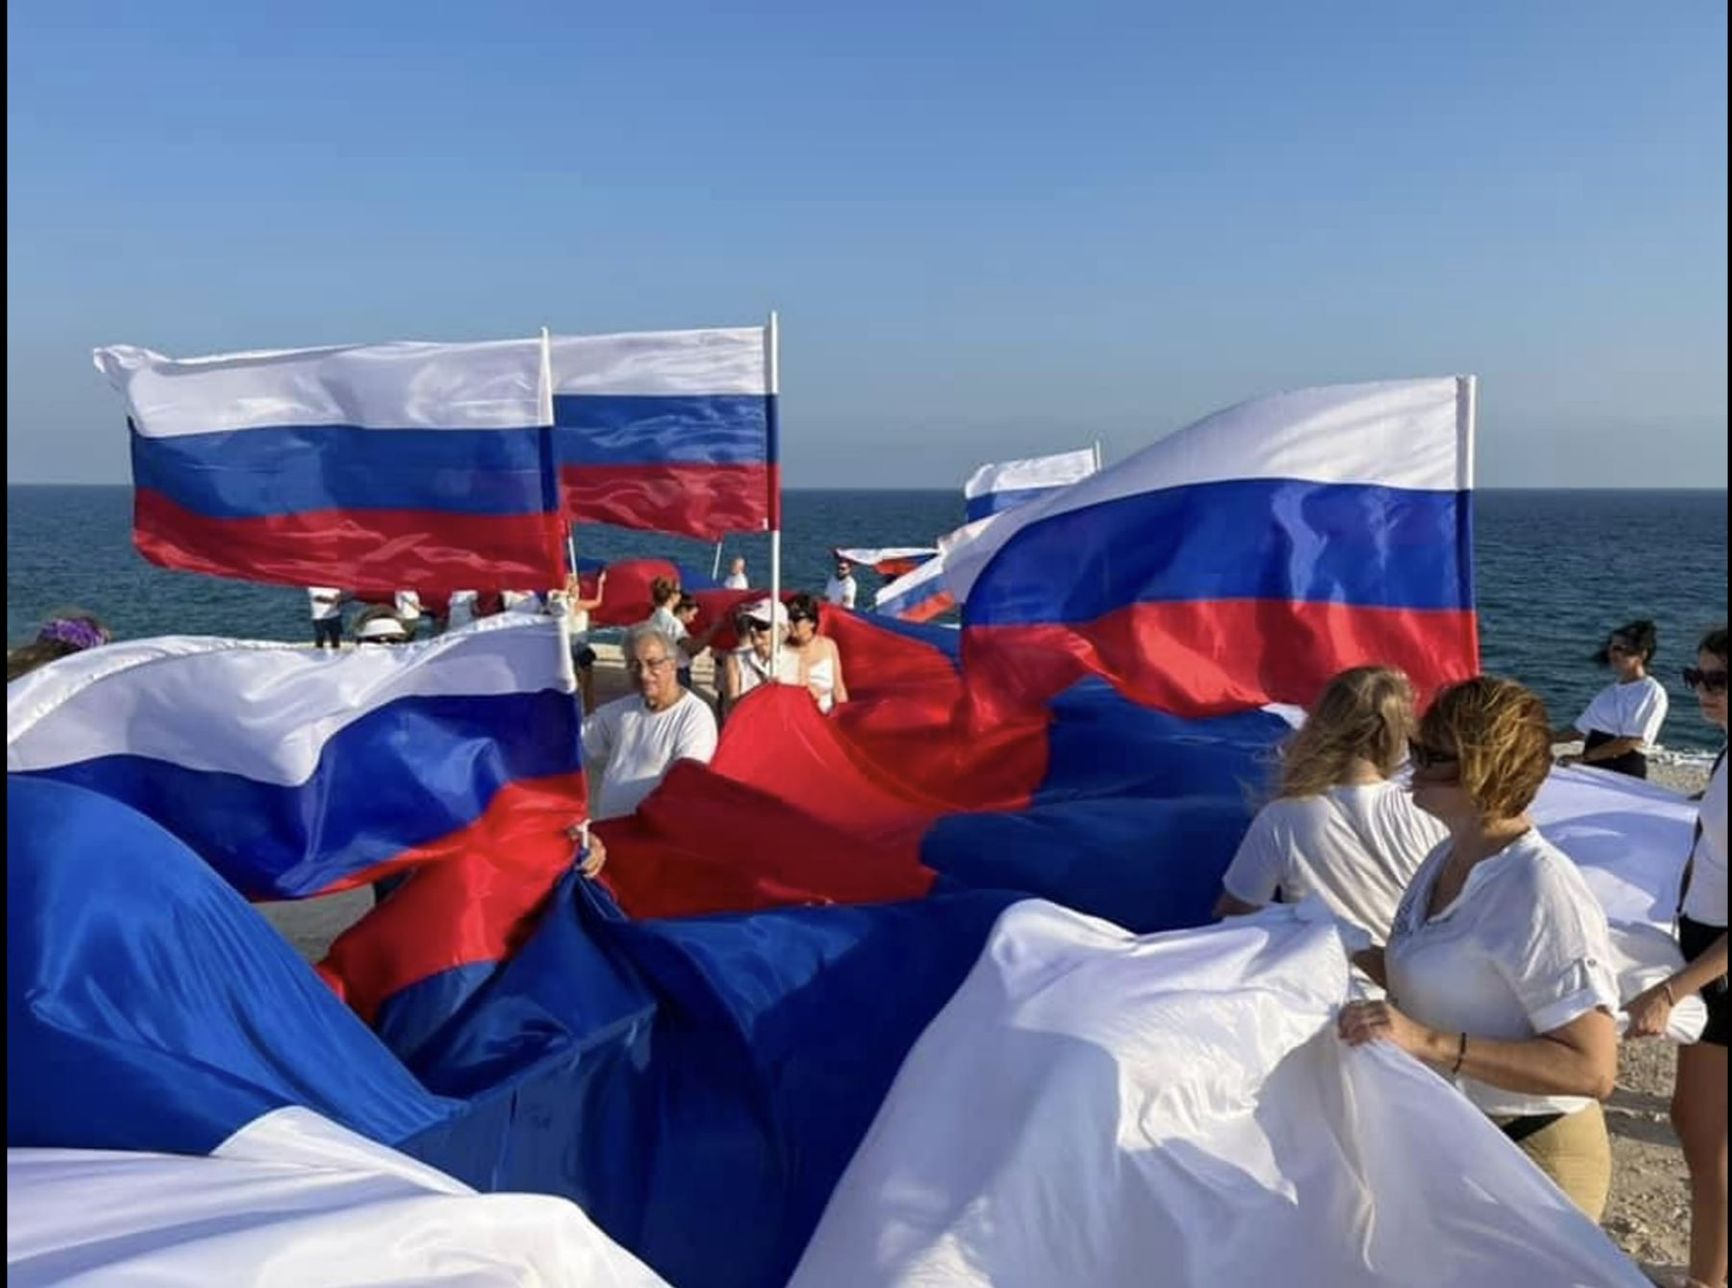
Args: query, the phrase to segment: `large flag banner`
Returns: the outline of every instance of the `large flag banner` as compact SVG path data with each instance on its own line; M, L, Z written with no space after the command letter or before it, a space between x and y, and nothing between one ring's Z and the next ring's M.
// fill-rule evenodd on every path
M878 590L875 599L875 612L897 620L914 623L928 622L950 609L955 604L943 579L943 556L938 554Z
M128 345L97 349L94 360L128 405L135 493L135 544L146 558L165 567L265 582L383 592L406 586L429 592L481 587L557 585L562 578L562 535L545 408L540 342L526 340L462 344L398 343L224 355L178 360Z
M716 540L728 534L768 530L779 523L779 485L775 397L770 385L766 327L552 338L554 444L566 513L569 519Z
M964 485L967 521L972 522L1045 497L1096 472L1099 468L1097 452L1092 448L983 465L974 472Z
M1136 700L1177 712L1206 713L1280 702L1307 705L1331 675L1354 664L1381 663L1403 668L1423 694L1477 671L1478 657L1472 566L1472 380L1445 378L1315 388L1257 399L1214 414L1063 490L995 516L942 547L949 592L964 605L965 651L975 680L1055 692L1087 673L1103 675Z
M858 566L870 567L881 576L898 577L905 575L937 555L937 547L896 547L876 548L838 547L832 552L835 556Z

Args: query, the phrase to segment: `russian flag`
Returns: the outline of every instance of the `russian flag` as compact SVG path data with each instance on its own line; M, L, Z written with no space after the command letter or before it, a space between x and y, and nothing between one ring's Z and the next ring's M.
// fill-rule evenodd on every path
M965 481L964 490L967 521L974 522L1044 497L1096 472L1099 468L1097 452L1093 448L982 465Z
M1330 386L1252 400L1206 418L1098 474L964 530L959 539L942 543L947 586L964 607L964 646L973 679L981 688L1054 693L1084 674L1103 674L1134 700L1175 712L1200 714L1280 703L1307 705L1330 676L1353 664L1380 663L1403 668L1422 693L1478 671L1473 583L1471 501L1473 388L1471 377Z
M562 580L562 537L545 406L540 342L527 340L463 344L399 343L224 355L176 361L131 345L98 349L94 360L128 403L135 491L135 544L147 559L166 567L249 580L388 592L408 585L428 593L500 585L551 586Z
M935 554L932 558L879 589L875 597L875 609L877 613L905 622L920 623L931 621L954 606L954 601L943 579L943 555Z
M755 327L552 338L554 445L566 513L569 519L716 540L730 533L768 530L780 523L775 391L771 384L768 328Z
M833 550L834 556L859 566L869 567L881 576L898 577L905 575L937 555L937 547L910 547L864 548L839 547Z

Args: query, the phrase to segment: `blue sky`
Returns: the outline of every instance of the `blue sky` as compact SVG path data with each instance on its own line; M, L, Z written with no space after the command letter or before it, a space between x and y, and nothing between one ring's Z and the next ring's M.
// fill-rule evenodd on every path
M123 413L87 357L95 343L138 343L172 354L402 338L435 339L750 323L777 307L783 320L784 458L791 486L951 486L981 461L1104 441L1110 459L1225 404L1295 385L1471 371L1481 376L1480 483L1492 486L1698 486L1727 478L1727 16L1724 3L1198 4L1146 5L353 3L108 5L18 0L8 6L8 468L11 481L125 482Z

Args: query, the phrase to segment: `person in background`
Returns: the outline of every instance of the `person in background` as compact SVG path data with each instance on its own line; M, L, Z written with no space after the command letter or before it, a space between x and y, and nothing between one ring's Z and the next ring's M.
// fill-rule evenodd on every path
M1346 670L1330 681L1285 749L1276 798L1257 813L1223 878L1223 892L1215 909L1218 916L1250 913L1272 901L1297 902L1314 893L1338 916L1368 930L1377 943L1387 940L1400 898L1429 854L1449 836L1444 824L1417 808L1405 787L1390 780L1405 762L1415 723L1413 689L1404 673L1390 668L1369 666Z
M678 682L690 688L690 662L708 647L721 623L717 622L699 636L692 636L689 625L697 616L697 600L683 595L677 580L658 576L651 581L650 591L653 611L644 624L660 632L672 641L680 663ZM687 602L691 607L682 615L680 608Z
M354 638L357 645L404 644L410 642L411 636L392 609L381 604L365 610L355 621L353 629Z
M95 615L78 610L64 610L47 619L40 628L34 640L8 652L7 681L12 681L54 660L112 642L112 633Z
M625 670L636 692L602 705L583 722L584 754L590 765L602 765L594 792L592 818L602 820L629 815L662 780L675 760L686 758L707 762L715 752L718 729L709 705L679 684L676 676L677 651L673 641L653 626L645 624L630 629L623 643Z
M582 594L580 576L576 573L570 574L564 591L550 592L548 597L549 611L554 615L565 614L568 619L568 635L585 715L592 714L595 708L594 687L594 665L598 656L589 643L590 613L603 605L607 573L605 569L598 574L595 598L585 599Z
M1613 671L1615 681L1601 690L1573 725L1552 732L1554 742L1585 741L1583 753L1562 757L1563 764L1585 764L1645 779L1647 775L1647 756L1654 748L1668 710L1669 700L1666 689L1646 671L1657 648L1657 631L1652 621L1636 620L1612 632L1595 660Z
M336 650L340 649L343 629L342 606L346 598L342 589L327 587L311 587L308 592L315 648Z
M821 712L829 713L836 704L849 701L839 649L834 641L817 634L820 617L819 601L812 595L802 592L790 597L786 611L788 630L786 652L798 659L798 681L811 693Z
M744 590L749 588L746 570L746 561L744 557L736 556L731 560L728 574L723 583L724 589L737 590Z
M857 586L853 573L853 566L849 560L838 556L836 560L833 574L826 584L823 597L827 603L850 610L854 610L857 593Z
M1617 1072L1619 999L1605 915L1572 861L1539 835L1527 811L1551 768L1549 719L1540 698L1513 681L1484 676L1447 687L1424 715L1412 746L1414 803L1446 824L1450 835L1419 868L1396 913L1387 946L1360 954L1354 960L1389 990L1387 1000L1351 1002L1339 1012L1339 1034L1350 1045L1387 1040L1441 1072L1481 1109L1592 1219L1600 1218L1610 1185L1610 1146L1600 1101L1612 1094Z
M539 614L543 612L545 607L541 596L533 590L502 590L500 594L500 611Z
M459 630L477 619L478 592L473 590L459 590L451 593L448 600L445 630Z
M697 598L681 592L673 607L673 615L682 631L681 642L681 652L685 657L684 664L678 668L679 682L687 688L691 688L691 664L697 654L703 651L701 647L688 651L687 643L693 640L692 630L701 608ZM713 630L702 638L706 641L714 636Z
M396 616L404 628L408 640L413 641L417 635L423 614L421 601L417 590L397 590L394 596L394 607Z
M801 683L800 662L793 652L784 646L776 658L774 645L779 640L785 643L788 633L789 613L786 607L766 597L747 606L740 614L741 634L746 646L734 652L724 661L733 667L733 678L722 686L729 712L748 693L771 682L796 685Z
M1677 924L1684 966L1666 980L1632 999L1628 1006L1630 1038L1664 1035L1676 1000L1695 990L1707 1006L1708 1020L1698 1042L1679 1048L1670 1118L1681 1141L1690 1178L1692 1218L1688 1281L1692 1288L1724 1285L1728 1274L1728 1038L1732 1033L1732 995L1728 989L1728 811L1726 749L1722 747L1701 800L1697 827L1682 886ZM1684 670L1683 679L1695 694L1705 718L1725 734L1728 717L1728 631L1723 625L1708 632L1699 645L1696 666Z

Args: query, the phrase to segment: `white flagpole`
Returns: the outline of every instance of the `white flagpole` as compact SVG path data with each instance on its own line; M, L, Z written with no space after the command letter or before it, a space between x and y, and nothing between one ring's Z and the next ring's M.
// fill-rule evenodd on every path
M771 467L779 466L779 431L777 402L779 393L779 330L777 312L771 310L765 332L766 383L770 460ZM781 572L781 536L778 499L775 509L777 517L770 526L771 594L771 625L772 643L771 676L780 678L781 637L775 629L776 607L780 606ZM776 485L779 492L779 470Z
M1096 473L1100 472L1103 466L1102 451L1100 440L1096 439L1092 445L1093 451L1094 469Z
M554 422L551 337L549 328L542 326L541 331L541 344L539 386L539 419L550 436ZM556 615L562 677L568 684L574 700L581 703L577 688L575 668L570 649L570 608L568 604L566 613ZM576 571L575 547L570 525L566 524L568 566L568 574ZM562 499L555 495L562 507Z
M715 549L712 572L712 580L718 580L723 548L723 540L718 540Z

